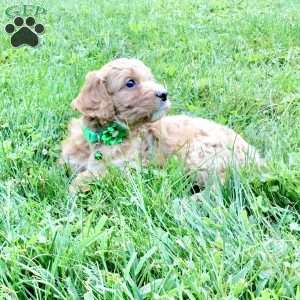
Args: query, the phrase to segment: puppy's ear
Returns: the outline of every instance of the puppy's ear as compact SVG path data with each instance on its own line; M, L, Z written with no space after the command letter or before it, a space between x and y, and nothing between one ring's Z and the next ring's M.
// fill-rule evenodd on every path
M111 97L107 91L105 84L105 80L101 76L100 71L92 71L87 74L86 78L85 83L79 94L77 98L74 99L72 103L72 107L80 112L84 115L90 117L98 119L100 123L104 123L108 121L113 119L114 115L114 107L112 102Z

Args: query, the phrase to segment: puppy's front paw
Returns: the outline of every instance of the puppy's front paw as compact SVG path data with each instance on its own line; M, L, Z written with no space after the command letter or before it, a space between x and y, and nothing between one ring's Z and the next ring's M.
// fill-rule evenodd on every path
M84 171L84 172L78 174L76 178L74 179L70 185L69 190L72 193L82 192L86 192L90 191L90 187L89 184L94 177L95 177L92 173L88 171Z

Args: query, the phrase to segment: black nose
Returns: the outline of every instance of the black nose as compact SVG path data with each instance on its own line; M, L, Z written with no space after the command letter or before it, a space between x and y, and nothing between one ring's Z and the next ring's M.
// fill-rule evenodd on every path
M167 92L157 92L156 95L157 97L161 98L162 101L166 101L167 99L167 94L168 96Z

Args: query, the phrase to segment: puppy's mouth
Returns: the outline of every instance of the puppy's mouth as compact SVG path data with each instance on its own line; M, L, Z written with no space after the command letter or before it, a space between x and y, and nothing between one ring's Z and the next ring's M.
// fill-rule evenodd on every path
M162 118L167 112L170 109L171 105L170 100L169 102L168 100L164 102L160 102L160 106L159 109L153 112L150 118L150 121L153 122L158 120Z

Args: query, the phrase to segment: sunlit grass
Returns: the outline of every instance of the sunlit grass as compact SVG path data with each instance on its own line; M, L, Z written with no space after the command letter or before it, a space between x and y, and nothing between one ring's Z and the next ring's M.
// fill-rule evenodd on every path
M47 28L38 49L25 48L13 49L5 32L0 37L0 249L0 299L262 299L300 299L300 231L299 216L300 194L300 104L299 34L300 4L295 1L190 1L84 1L44 2L48 13L37 20ZM196 201L190 198L191 182L178 161L172 159L164 169L150 167L140 172L111 170L108 176L93 185L91 193L74 196L67 194L72 174L57 164L60 143L65 135L68 122L74 114L69 104L77 94L87 72L97 68L113 58L123 56L140 58L152 69L158 80L167 85L173 103L172 114L181 113L205 117L232 127L258 148L266 160L266 167L259 169L230 170L226 183L221 187L217 178L212 178L213 188L208 187ZM3 3L3 9L12 4L8 1ZM2 27L12 20L5 19Z

